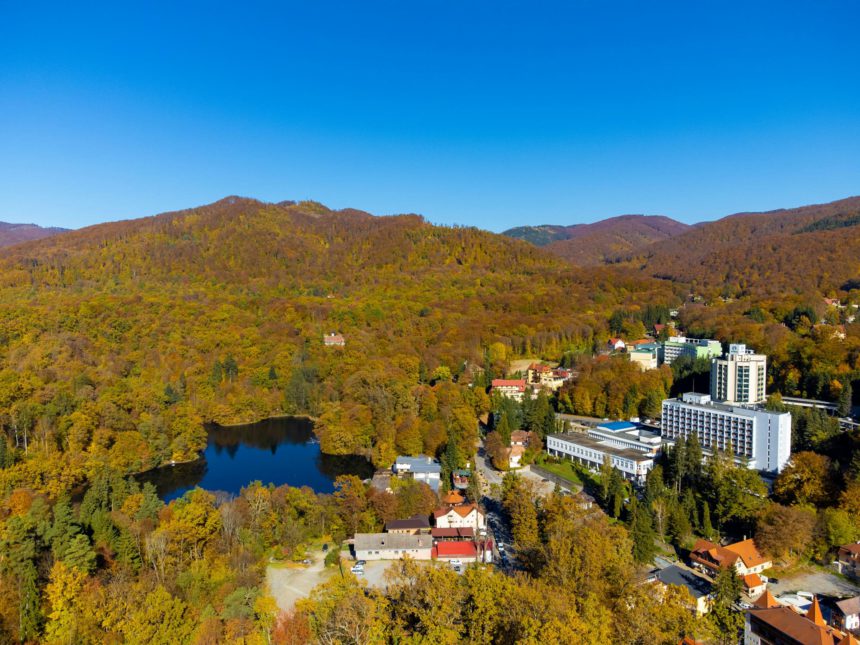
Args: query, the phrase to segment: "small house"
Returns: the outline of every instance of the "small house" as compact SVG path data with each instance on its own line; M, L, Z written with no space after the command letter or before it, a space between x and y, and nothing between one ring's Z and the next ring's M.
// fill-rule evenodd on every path
M323 337L324 346L329 347L345 347L345 340L342 334L331 333Z
M831 614L833 624L838 628L847 631L856 631L860 630L860 595L853 597L837 601L833 603L833 610Z

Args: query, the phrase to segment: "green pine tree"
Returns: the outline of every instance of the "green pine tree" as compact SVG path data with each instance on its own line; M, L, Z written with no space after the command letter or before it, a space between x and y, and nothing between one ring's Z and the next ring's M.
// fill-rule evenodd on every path
M78 569L89 574L95 570L96 560L96 555L91 546L89 538L85 535L79 532L70 542L66 548L62 559L67 565Z
M633 556L635 561L640 564L648 564L652 562L657 551L655 544L655 532L653 522L653 518L647 506L643 504L637 504L631 518L631 529L630 533L633 544Z

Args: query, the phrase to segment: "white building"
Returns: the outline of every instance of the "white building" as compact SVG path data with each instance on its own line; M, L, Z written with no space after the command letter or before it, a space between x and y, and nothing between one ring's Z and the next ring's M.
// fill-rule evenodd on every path
M496 392L507 398L511 398L517 401L521 401L526 391L526 383L525 379L494 379L491 384L491 391Z
M662 436L664 440L674 441L681 437L688 438L695 433L703 449L707 452L728 449L730 445L737 460L746 462L749 467L762 471L780 472L789 460L791 452L791 415L787 412L780 413L767 411L761 408L736 406L713 402L709 395L692 393L686 393L679 399L664 400L662 410Z
M745 344L732 344L724 358L716 358L712 360L710 386L712 400L723 403L747 405L754 405L764 403L766 398L765 394L766 386L766 355L756 354L746 348Z
M430 560L433 545L433 541L430 535L414 535L399 533L356 533L353 544L355 557L358 560L378 560L399 559L407 555L411 558L417 560Z
M440 509L434 511L435 526L438 528L473 528L476 533L481 530L486 528L485 514L474 504L464 504Z
M670 365L673 361L682 356L687 356L693 359L702 358L712 358L722 355L722 346L720 342L716 340L706 339L694 339L681 336L671 336L662 346L662 362Z
M565 457L595 470L603 464L605 457L609 456L611 465L618 469L626 479L639 483L644 483L646 475L654 465L654 458L651 444L646 444L646 450L627 445L635 442L629 434L619 431L607 430L591 429L587 433L577 432L570 432L548 435L546 449L551 456ZM653 447L654 451L659 447L659 443Z
M393 473L399 476L411 476L416 480L427 484L434 492L438 492L439 488L441 472L441 466L439 462L431 457L422 455L418 457L398 456L393 466Z

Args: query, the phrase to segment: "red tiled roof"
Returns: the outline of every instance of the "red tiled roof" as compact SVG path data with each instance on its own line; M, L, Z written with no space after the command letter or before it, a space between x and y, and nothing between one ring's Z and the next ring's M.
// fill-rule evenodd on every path
M740 558L745 566L749 568L765 563L767 559L759 553L752 538L723 547L709 541L700 539L696 543L691 552L691 559L704 565L731 566Z
M433 550L435 557L444 558L469 557L473 558L477 556L477 547L473 542L453 541L451 542L441 542L437 543Z
M756 630L756 622L759 621L766 624L772 629L797 642L819 645L835 645L843 636L841 632L816 623L786 607L775 607L773 608L748 610L754 634Z
M764 582L758 574L753 573L743 576L743 583L746 588L750 589L761 586Z
M525 379L494 379L491 384L493 388L500 387L517 387L525 389Z

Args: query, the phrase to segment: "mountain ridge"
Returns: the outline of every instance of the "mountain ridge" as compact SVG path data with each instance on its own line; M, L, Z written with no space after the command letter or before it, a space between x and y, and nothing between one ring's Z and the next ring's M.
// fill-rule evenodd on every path
M0 221L0 247L4 247L29 241L41 239L62 233L68 232L70 229L55 227L44 227L30 223L13 223Z

